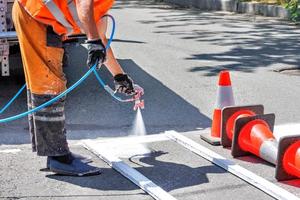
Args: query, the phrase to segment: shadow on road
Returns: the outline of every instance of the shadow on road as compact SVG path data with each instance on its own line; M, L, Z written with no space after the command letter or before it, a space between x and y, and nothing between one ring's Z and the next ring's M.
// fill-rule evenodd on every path
M140 172L167 191L171 191L177 189L200 185L204 183L208 183L209 181L207 174L214 174L227 173L224 170L217 167L212 164L206 166L196 167L195 168L187 165L189 164L181 164L173 162L168 162L158 158L161 156L168 154L167 152L157 151L151 157L147 157L139 159L139 163L142 165L147 163L148 167L140 167L136 169Z
M112 168L103 168L102 170L102 174L97 176L81 177L60 176L58 175L48 175L45 177L59 181L66 182L71 184L80 186L86 188L91 188L99 190L109 190L122 191L135 190L138 188L128 180L125 178L120 178L121 175L117 174ZM113 181L116 180L118 181Z
M207 174L215 174L226 173L225 171L213 165L203 166L194 168L184 164L180 164L173 162L169 162L163 161L156 159L162 156L168 154L167 152L157 151L149 157L143 158L137 162L142 165L147 163L147 166L142 166L135 168L140 172L160 187L167 191L170 191L178 189L183 188L200 185L204 183L208 183L209 181ZM136 186L130 183L125 184L128 180L124 178L120 179L121 178L116 179L119 181L112 181L115 175L114 169L103 169L103 174L99 176L91 177L83 177L79 178L62 176L53 175L49 175L46 177L53 179L64 182L66 182L83 187L91 188L101 190L116 190L121 191L132 190L136 189ZM228 189L232 186L228 185Z
M149 9L154 8L153 11L149 11L154 17L148 20L141 18L136 20L143 24L148 24L153 26L153 32L159 37L163 35L169 35L188 42L198 44L200 53L192 53L184 59L187 60L194 60L199 61L199 65L186 69L189 72L200 73L206 76L215 76L222 70L240 71L249 73L254 71L258 68L265 68L274 69L292 67L300 68L300 31L299 26L293 25L285 21L275 20L271 18L266 19L259 16L234 14L215 12L205 12L195 9L186 9L173 12L174 7L170 6L168 7L158 6L160 3L155 4L152 0L152 5L143 1L121 1L117 1L116 8L123 7L123 9L130 8L134 5ZM202 52L204 46L207 51Z
M136 113L133 109L133 103L119 103L103 90L92 74L84 83L67 96L66 115L66 120L69 139L91 139L99 137L108 137L130 135ZM142 112L148 134L160 133L169 130L175 130L180 132L191 131L198 129L204 129L210 126L211 120L200 112L199 109L188 102L166 86L160 81L143 70L142 67L130 59L119 59L120 63L126 72L139 84L145 89L144 99L146 108ZM65 72L68 79L69 86L77 80L87 71L86 64L86 50L79 45L70 45L66 48L69 53L69 63L65 68ZM0 136L1 134L0 144L11 144L28 143L27 134L27 118L7 124L0 125ZM16 78L12 76L10 79L2 80L0 102L7 102L14 94L19 89L20 85L10 82ZM17 114L26 111L26 96L24 92L20 98L0 117L3 118ZM99 73L104 80L113 87L113 78L104 66ZM134 42L138 44L140 41L122 41L125 42Z
M149 74L140 66L131 59L118 59L119 62L125 71L132 77L134 81L145 89L145 93L144 97L145 103L145 108L142 113L148 134L160 133L169 130L175 130L181 132L190 131L207 128L211 125L211 119L204 115L195 107L166 86L159 80ZM120 103L115 100L100 87L94 76L92 76L77 90L68 96L67 111L66 110L68 129L72 131L92 131L112 129L120 129L124 131L125 135L130 132L136 113L133 109L133 103ZM69 60L71 60L69 65L74 67L66 67L66 73L71 80L77 80L86 69L78 66L85 66L85 59L77 59L84 55L83 49L76 48L71 48L70 51L74 58ZM114 89L112 76L104 66L99 73L106 83ZM101 136L114 136L109 134ZM119 133L114 134L119 135Z
M283 184L291 186L298 188L300 188L300 180L299 179L293 180L292 180L280 182Z

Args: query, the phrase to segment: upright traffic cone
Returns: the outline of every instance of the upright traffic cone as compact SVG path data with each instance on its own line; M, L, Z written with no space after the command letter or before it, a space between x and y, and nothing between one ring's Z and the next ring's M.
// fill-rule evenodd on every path
M233 92L231 84L230 73L227 71L221 71L219 75L219 81L218 85L217 98L215 108L213 114L213 118L212 122L211 133L206 133L201 135L200 138L213 145L220 145L221 127L221 120L222 110L223 108L228 106L232 106L235 104L234 101Z

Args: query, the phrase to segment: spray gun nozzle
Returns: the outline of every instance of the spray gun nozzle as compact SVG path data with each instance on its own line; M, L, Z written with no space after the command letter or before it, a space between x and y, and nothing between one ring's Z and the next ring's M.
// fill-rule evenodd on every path
M138 108L143 109L144 109L144 100L141 100L141 98L144 93L143 87L142 89L140 86L136 85L134 86L136 93L134 96L134 102L135 100L134 107L133 109L136 111Z
M135 111L140 108L140 109L144 109L144 100L137 99L136 101L135 99L134 109L133 107L134 111Z

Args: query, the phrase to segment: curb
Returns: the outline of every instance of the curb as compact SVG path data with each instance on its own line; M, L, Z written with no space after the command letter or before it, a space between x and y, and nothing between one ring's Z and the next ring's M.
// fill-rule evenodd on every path
M289 15L289 11L281 6L275 5L268 5L260 3L242 2L237 1L239 0L163 0L164 2L174 4L185 7L192 7L197 8L201 10L214 11L226 11L240 13L254 14L266 16L271 17L276 17L284 19L289 19L290 13Z
M258 3L242 2L238 2L236 12L239 13L245 13L261 15L269 17L278 17L284 19L289 19L290 15L288 10L281 6L275 5L269 5Z
M193 7L198 8L202 10L218 11L222 10L224 11L235 12L237 9L237 5L238 1L236 0L164 0L165 2L175 4L180 6L189 7Z

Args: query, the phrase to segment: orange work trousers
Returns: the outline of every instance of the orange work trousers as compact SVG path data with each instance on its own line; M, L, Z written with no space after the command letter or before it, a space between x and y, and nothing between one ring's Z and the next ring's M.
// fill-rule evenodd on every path
M13 19L18 37L21 51L22 59L26 82L27 84L27 88L31 93L39 95L56 95L62 92L66 89L66 79L62 67L63 56L64 52L63 48L47 46L47 25L41 23L37 21L29 15L23 7L16 1L13 8Z
M13 7L13 19L18 37L21 53L28 92L28 108L31 109L38 106L55 97L66 89L66 80L62 68L64 50L58 47L61 42L59 36L53 32L52 28L41 23L32 18L16 0ZM32 146L32 150L40 156L59 156L69 154L69 148L66 138L65 121L64 109L65 99L63 98L53 104L42 109L28 116L29 122L29 129L31 137ZM51 43L52 46L48 46L47 43Z

